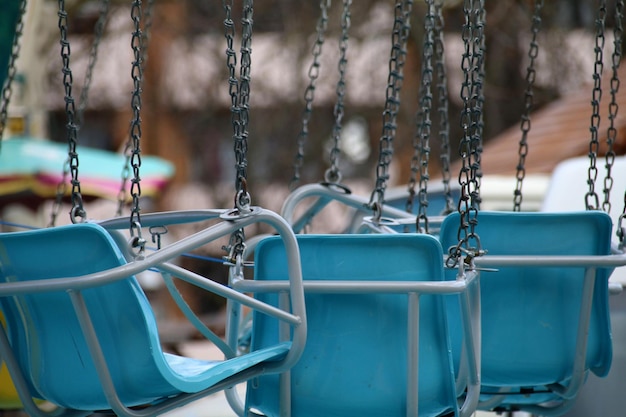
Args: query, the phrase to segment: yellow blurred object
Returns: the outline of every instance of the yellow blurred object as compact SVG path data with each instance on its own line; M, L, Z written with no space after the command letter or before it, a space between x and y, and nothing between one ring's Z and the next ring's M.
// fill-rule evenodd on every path
M22 405L16 390L7 369L6 364L5 366L4 362L0 368L0 410L7 409L17 409L22 408Z
M22 408L22 405L16 390L5 363L2 361L0 368L0 410L7 409L13 409ZM3 314L0 312L0 325L6 325Z

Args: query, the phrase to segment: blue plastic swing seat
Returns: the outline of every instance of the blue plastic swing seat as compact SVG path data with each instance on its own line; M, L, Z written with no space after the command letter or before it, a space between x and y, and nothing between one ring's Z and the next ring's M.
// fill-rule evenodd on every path
M407 415L407 293L336 293L314 290L306 284L313 282L331 285L337 281L440 281L444 280L441 245L434 237L426 235L344 235L297 235L302 261L308 328L307 344L300 360L289 372L288 395L281 388L281 375L266 375L248 381L246 407L257 414L272 417L284 415L280 403L295 417L348 417L359 416L398 417ZM448 336L443 296L421 295L419 301L419 361L418 400L419 416L458 415L457 397ZM285 280L286 253L280 240L268 238L259 243L255 251L255 281ZM255 315L252 333L252 346L257 349L274 344L279 337L279 328L259 314ZM262 293L256 296L264 302L277 305L279 297L275 294Z
M278 360L288 352L290 342L285 342L236 358L223 361L208 361L191 359L163 352L160 346L156 322L151 307L135 278L131 276L100 286L81 290L119 397L125 406L145 405L184 393L200 392L262 362ZM0 298L0 304L7 321L7 332L13 352L33 397L47 400L62 407L80 410L99 410L110 409L70 297L66 291L53 291ZM75 277L109 269L125 264L124 258L108 232L98 225L84 223L49 229L0 234L0 282L32 281L63 277Z
M481 384L481 400L493 400L495 395L499 395L501 400L494 403L501 409L524 409L524 405L540 404L550 401L568 401L550 390L550 384L568 385L572 379L574 363L577 356L577 339L586 267L540 266L516 266L500 267L496 265L497 272L481 272L482 339ZM529 255L533 256L556 255L582 256L610 255L611 219L605 212L596 211L563 213L513 212L479 212L476 230L483 249L487 250L486 258L490 255ZM610 368L612 353L608 299L608 279L612 270L608 268L598 268L596 272L588 333L586 353L583 358L584 377L590 371L599 376L605 376ZM445 249L458 244L459 214L455 213L447 217L441 226L440 239ZM457 367L459 349L455 348L455 361ZM454 271L450 271L447 279L453 279ZM458 346L458 340L452 344Z

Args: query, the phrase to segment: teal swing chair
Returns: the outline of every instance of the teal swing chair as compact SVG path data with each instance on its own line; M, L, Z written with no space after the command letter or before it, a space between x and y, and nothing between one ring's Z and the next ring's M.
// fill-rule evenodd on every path
M298 234L297 239L301 257L308 325L307 345L301 357L288 372L251 379L247 384L244 416L330 416L345 417L357 415L412 416L470 416L475 412L480 382L480 343L478 273L460 268L458 278L451 282L444 280L442 245L433 236L413 234ZM255 263L254 280L236 280L231 285L240 291L254 293L257 299L279 307L288 303L283 294L288 282L283 269L287 258L284 244L273 236L260 241L254 248ZM399 1L395 3L389 83L385 115L388 119L383 135L384 147L393 139L396 112L392 105L397 102L413 1ZM459 378L455 376L445 307L447 298L453 303L459 303L462 320L463 345L467 353L466 376ZM288 329L271 323L261 314L254 313L250 345L252 349L261 349L275 344ZM383 201L387 176L381 175L375 197ZM392 151L383 153L380 172L386 171ZM367 203L368 210L382 205ZM347 0L343 2L344 10L351 2Z
M0 234L0 307L7 326L0 326L0 356L6 364L25 412L30 416L62 415L71 416L90 415L99 410L109 410L119 416L150 416L160 414L265 373L284 372L299 359L306 343L306 316L301 278L300 256L295 236L287 223L275 213L249 205L249 195L245 189L237 189L235 208L181 212L149 213L140 218L140 176L136 169L131 188L133 206L130 218L114 218L97 222L89 221L83 207L77 170L72 172L72 225ZM199 360L167 353L162 350L153 310L134 276L149 269L160 271L167 283L175 277L254 309L285 323L288 330L276 344L242 354L204 329L198 329L214 340L224 353L225 360ZM290 307L281 309L255 299L174 264L177 257L230 234L233 243L229 255L230 275L242 275L243 229L255 223L264 223L274 228L285 243L289 284L285 288ZM147 254L142 229L206 220L214 222L196 233ZM140 102L141 2L135 1L132 6L135 88L133 99L133 162L139 163L140 120L139 116ZM78 167L76 127L69 120L68 131L71 157ZM68 20L64 2L60 2L60 28L63 35ZM45 411L34 399L43 399L57 407L52 411ZM127 241L120 231L130 226L131 240ZM241 184L245 184L245 172L237 172ZM71 103L71 88L66 91L66 102ZM64 70L69 71L69 46ZM185 311L193 322L199 322L190 311ZM241 141L243 132L237 132L235 141ZM251 4L246 2L247 13L251 13ZM248 106L242 101L239 110Z
M466 24L471 33L479 33L466 40L465 58L480 75L475 78L466 78L469 94L465 96L464 135L461 145L463 164L460 180L463 191L458 212L450 214L442 223L439 236L442 246L449 249L447 263L451 266L461 263L470 263L485 271L481 275L482 342L480 410L506 412L522 410L541 416L559 416L571 409L589 373L605 377L611 366L612 346L608 303L609 291L608 279L614 267L625 264L624 253L613 253L611 245L612 222L608 214L587 205L588 210L575 212L520 212L521 184L517 186L514 198L514 212L488 212L479 210L480 121L481 100L471 100L480 97L480 86L467 81L481 78L482 29L485 20L471 20L472 13L480 17L484 11L484 4L481 0L466 10ZM520 142L520 165L517 170L522 170L527 148L525 139L530 127L528 100L526 112L522 119L523 138ZM536 52L536 37L543 1L536 1L535 6L533 43L530 50ZM452 330L453 345L459 346L458 331ZM456 354L457 370L462 367ZM472 56L472 51L479 51L479 57ZM607 5L601 1L600 13ZM453 273L448 271L448 279L453 279ZM529 72L534 71L532 58ZM450 306L449 313L458 307Z

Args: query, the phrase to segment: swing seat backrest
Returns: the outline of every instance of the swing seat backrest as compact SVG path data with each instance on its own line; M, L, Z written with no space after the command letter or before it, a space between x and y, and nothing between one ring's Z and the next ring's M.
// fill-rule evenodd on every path
M565 383L573 377L572 370L577 354L576 340L583 293L584 267L524 266L497 267L497 272L481 272L482 340L482 391L490 391L490 387L505 388L518 393L520 388L531 388L556 383ZM567 255L610 255L611 220L604 212L587 211L566 213L508 212L479 212L476 232L487 255ZM608 303L608 280L611 270L599 267L596 273L584 369L600 376L606 375L610 367L612 352ZM440 239L444 249L458 244L459 214L455 213L447 217L442 224ZM455 271L449 271L447 279L454 279ZM459 349L454 348L457 364ZM458 340L452 344L458 346Z
M442 252L439 242L430 235L343 235L298 235L305 289L308 330L307 344L302 356L290 372L290 396L287 401L280 394L280 375L266 375L248 382L246 406L269 417L281 416L281 403L290 405L291 416L298 417L397 416L406 415L407 393L407 293L332 293L333 281L443 281ZM423 295L419 299L419 361L419 416L431 416L456 412L456 399L443 296ZM279 239L267 238L259 243L255 251L255 281L285 280L285 251ZM275 344L280 330L260 314L254 316L252 348L260 348ZM260 300L277 305L279 298L276 294L258 294ZM312 282L326 284L331 291L323 293L306 286Z
M161 349L155 317L148 301L133 275L98 286L81 290L119 398L127 406L144 405L183 393L200 392L239 372L263 361L281 358L289 349L289 342L241 357L224 361L206 361L187 358L165 353ZM110 409L68 292L56 290L22 295L0 297L0 304L7 323L7 332L12 348L33 397L42 398L66 408L85 410ZM76 277L107 270L126 264L122 254L107 231L99 225L84 223L55 228L21 232L0 234L0 284L21 281L31 281L42 291L48 279L66 277Z

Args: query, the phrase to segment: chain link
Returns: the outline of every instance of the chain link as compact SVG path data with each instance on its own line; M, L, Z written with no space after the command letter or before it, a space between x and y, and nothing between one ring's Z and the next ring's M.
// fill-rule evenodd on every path
M518 163L516 169L516 187L514 191L514 200L513 211L521 212L521 205L523 198L522 188L526 172L525 169L525 162L528 152L528 134L531 128L531 118L530 114L534 104L533 90L536 77L535 62L538 56L539 49L537 41L537 36L540 30L542 22L541 17L541 11L544 4L543 0L536 0L533 11L531 32L532 36L528 53L529 63L527 67L526 80L526 87L524 95L524 112L521 117L520 127L522 134L519 144L518 155Z
M595 210L599 209L599 198L595 188L595 181L597 180L598 170L596 165L599 148L599 139L598 139L600 123L600 105L602 93L601 84L601 80L604 66L603 59L603 51L605 40L606 0L601 0L595 23L596 24L595 55L594 71L593 76L594 83L591 102L592 106L591 124L590 128L591 136L588 155L590 160L590 165L588 169L588 191L585 196L585 205L587 210Z
M411 172L408 187L409 195L406 205L406 211L412 214L418 171L420 187L418 195L419 199L418 213L416 217L416 231L429 233L427 210L428 206L427 189L429 177L428 166L430 154L430 141L432 122L431 117L433 97L432 91L433 69L435 12L433 0L426 0L427 11L424 20L425 35L423 46L419 108L416 118L416 134L413 139L414 154L411 160ZM423 220L424 227L419 226Z
M65 165L69 166L69 173L71 177L72 190L71 191L71 201L72 207L70 213L70 218L73 223L86 220L87 214L83 206L83 202L80 183L78 173L79 161L78 154L76 150L78 137L78 126L76 123L76 112L75 101L72 95L73 81L73 77L70 65L70 56L71 52L70 43L67 36L68 32L68 15L65 9L65 0L59 0L58 25L61 37L60 41L61 47L63 82L65 93L65 108L67 119L67 125L68 159ZM65 185L65 177L63 182Z
M229 92L231 99L231 119L233 127L233 136L236 166L235 197L235 209L240 214L247 214L251 210L250 206L251 200L247 187L247 150L249 111L251 52L253 16L253 0L243 0L242 29L242 36L240 52L241 60L239 79L236 75L236 53L234 49L235 26L232 17L232 10L233 2L224 0L223 5L226 14L224 22L225 36L227 43L226 58L229 75ZM245 246L245 237L243 228L232 233L228 247L223 248L229 252L227 260L232 263L236 263L241 260Z
M18 18L16 23L15 30L11 51L9 58L7 75L3 85L0 106L0 147L8 117L8 106L9 106L12 94L12 86L17 72L16 63L20 54L21 46L21 37L23 33L24 24L24 20L27 4L27 0L21 0Z
M227 45L227 65L229 72L229 92L231 99L231 116L234 134L233 135L236 165L235 196L235 208L245 211L249 210L250 196L247 190L247 148L249 112L250 77L253 4L252 0L244 0L242 22L241 60L239 80L236 75L236 53L233 46L235 33L235 27L232 17L232 1L222 3L226 13L224 22Z
M313 59L308 71L308 76L309 82L305 91L304 97L305 105L302 116L302 126L297 141L297 148L296 155L294 159L294 174L290 182L289 187L292 191L298 185L301 175L301 169L304 163L304 149L309 133L309 125L313 110L313 104L315 95L316 83L319 76L321 63L320 58L325 40L325 35L328 25L328 10L331 5L331 0L321 0L319 5L320 9L320 14L316 26L316 39L312 49L312 55Z
M445 206L442 214L446 215L454 211L454 198L453 200L450 184L451 179L450 158L450 147L449 134L450 130L448 109L449 107L447 81L447 75L445 57L444 28L443 5L443 0L435 0L435 23L434 27L435 67L437 78L437 91L439 122L440 157L442 173L442 180L445 199Z
M141 144L142 130L141 119L143 72L142 58L143 40L143 36L141 27L142 15L142 4L141 0L133 0L130 15L134 26L131 41L131 46L133 53L133 60L131 70L131 75L133 82L133 90L131 98L131 108L133 115L131 123L130 134L132 140L132 144L130 163L133 173L133 177L131 181L130 194L132 198L132 204L130 218L130 235L135 238L134 246L138 248L140 253L145 245L145 241L141 237L141 221L140 214L141 180L140 176L141 158Z
M333 146L330 151L330 167L325 173L325 182L332 184L337 184L341 182L342 176L339 168L340 144L340 140L344 111L344 100L346 89L346 82L347 52L351 19L350 8L353 0L343 0L343 6L341 28L341 37L339 45L340 57L338 65L339 77L336 88L337 101L334 107L334 122L332 134Z
M461 158L462 165L459 175L459 183L461 187L461 196L459 200L457 209L459 213L460 221L457 237L459 242L456 247L451 247L445 264L450 267L457 265L463 253L467 253L470 257L480 255L482 251L479 237L475 229L478 223L479 185L480 152L482 129L482 80L484 76L484 0L464 0L463 10L465 18L465 22L462 28L462 37L464 48L461 64L464 77L461 88L461 96L463 103L463 108L461 112L461 125L463 133L459 146L459 154Z
M602 209L609 214L611 210L610 194L613 186L612 169L616 155L614 148L614 144L617 138L617 131L615 124L619 108L617 100L617 95L620 85L620 81L618 71L622 55L623 15L624 4L623 0L617 0L615 7L614 48L612 56L612 75L610 83L610 87L611 101L609 105L609 126L607 130L607 142L608 148L605 157L605 163L606 173L603 190L604 196L604 200L602 204Z
M79 99L78 109L75 116L75 125L79 128L83 124L84 118L84 113L87 106L88 99L93 73L97 59L99 46L105 27L110 4L110 0L103 0L98 20L95 27L94 40L91 47L89 57L88 64L85 76L85 81ZM67 189L66 181L71 169L71 165L72 157L64 162L61 181L57 184L55 202L54 202L48 227L54 227ZM69 62L69 43L68 45L68 64ZM64 22L67 23L66 17Z
M99 46L103 35L107 20L110 7L110 0L102 0L100 6L100 13L95 26L94 39L92 43L89 55L88 64L85 76L85 80L80 94L77 115L77 124L79 127L83 125L84 119L84 115L88 102L89 93L92 82L93 73L97 60Z
M376 170L376 179L375 188L370 196L369 206L374 212L373 221L379 222L382 215L382 206L384 202L384 196L389 176L389 167L391 163L393 154L393 140L397 129L396 120L400 105L400 91L403 80L403 69L406 58L406 47L408 35L410 28L410 16L413 4L413 0L396 0L394 11L394 21L392 35L392 46L390 55L388 79L386 90L386 97L383 115L382 133L379 143L379 159Z
M471 236L475 236L474 229L476 225L478 212L481 201L480 190L480 181L482 176L481 165L482 143L484 128L484 104L485 100L484 93L485 67L485 55L486 45L484 33L486 18L485 0L478 1L474 0L477 4L475 11L475 23L476 35L472 46L478 70L473 74L474 80L474 84L475 104L472 110L474 122L476 126L471 141L470 164L472 172L470 181L472 190L471 197L471 212L476 215L470 216L474 219L470 222Z
M117 205L116 216L122 216L124 207L126 203L126 186L130 177L131 167L131 159L134 142L129 130L128 138L125 145L123 153L124 157L124 162L121 174L121 181L117 196ZM154 0L148 0L147 7L142 17L144 28L141 39L141 72L144 73L146 68L148 57L148 49L150 38L150 34L153 20ZM140 89L143 90L144 78L143 75L140 80Z

